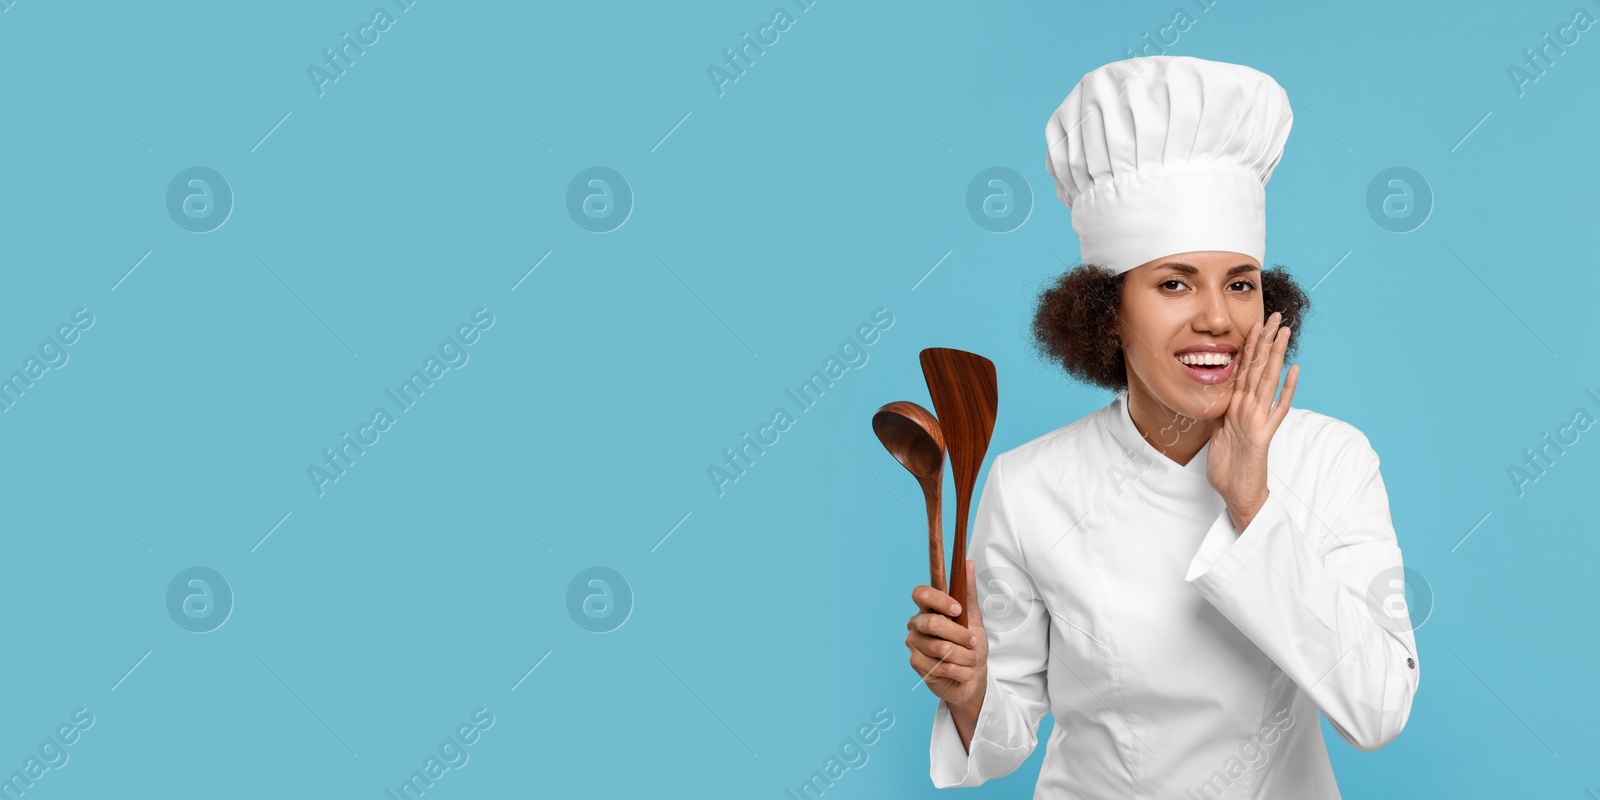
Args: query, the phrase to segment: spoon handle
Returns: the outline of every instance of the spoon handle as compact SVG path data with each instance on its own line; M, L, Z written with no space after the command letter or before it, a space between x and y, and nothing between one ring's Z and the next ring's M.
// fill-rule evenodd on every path
M942 593L947 591L944 559L945 555L943 540L941 487L935 483L929 490L924 492L928 522L929 554L931 585Z

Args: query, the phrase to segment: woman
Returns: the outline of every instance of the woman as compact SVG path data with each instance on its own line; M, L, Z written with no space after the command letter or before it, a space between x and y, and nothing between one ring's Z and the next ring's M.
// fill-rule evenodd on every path
M910 662L939 700L929 749L935 786L972 786L1010 773L1034 751L1044 711L1056 717L1034 797L1042 798L1339 798L1318 719L1319 709L1345 741L1370 752L1393 740L1408 719L1419 673L1409 618L1380 606L1404 573L1376 455L1360 431L1340 420L1291 406L1299 369L1291 366L1278 396L1279 374L1308 304L1304 292L1281 269L1264 270L1264 186L1280 157L1292 119L1285 93L1269 76L1240 65L1161 55L1114 62L1086 75L1050 120L1048 165L1072 217L1086 262L1042 294L1033 327L1040 349L1082 380L1120 392L1109 406L995 457L979 499L965 599L919 585L911 595L921 611L908 621ZM959 601L971 609L967 628L954 623Z

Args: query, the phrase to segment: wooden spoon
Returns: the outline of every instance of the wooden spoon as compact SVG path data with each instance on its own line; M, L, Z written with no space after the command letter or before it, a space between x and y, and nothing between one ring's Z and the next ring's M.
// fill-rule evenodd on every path
M919 353L924 374L949 452L957 495L956 537L950 573L950 595L962 606L955 622L966 627L969 613L966 574L967 527L971 497L991 438L998 405L997 377L993 361L974 353L948 348L926 348Z
M942 493L945 446L940 424L931 412L916 403L908 401L896 401L884 405L872 416L872 427L885 448L918 480L923 492L927 509L930 573L931 585L942 592L946 591L942 529Z

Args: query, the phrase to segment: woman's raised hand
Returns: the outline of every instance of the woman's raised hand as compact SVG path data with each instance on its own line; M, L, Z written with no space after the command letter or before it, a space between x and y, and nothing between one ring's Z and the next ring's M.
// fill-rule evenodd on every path
M1268 447L1275 432L1287 414L1297 385L1298 365L1291 366L1283 384L1282 396L1278 398L1278 381L1291 333L1288 327L1280 325L1282 314L1275 311L1262 326L1252 331L1243 348L1235 357L1242 359L1233 378L1229 406L1211 438L1207 462L1207 479L1223 498L1237 530L1243 531L1264 503L1268 493L1266 480Z

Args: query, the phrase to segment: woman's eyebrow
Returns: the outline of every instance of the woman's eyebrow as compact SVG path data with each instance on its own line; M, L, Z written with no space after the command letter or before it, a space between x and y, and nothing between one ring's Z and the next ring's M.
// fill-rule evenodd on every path
M1198 269L1192 265L1175 262L1162 264L1160 268L1169 269L1191 275L1198 275ZM1257 270L1259 268L1250 264L1242 264L1230 268L1227 275L1233 275Z

